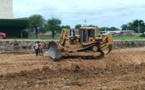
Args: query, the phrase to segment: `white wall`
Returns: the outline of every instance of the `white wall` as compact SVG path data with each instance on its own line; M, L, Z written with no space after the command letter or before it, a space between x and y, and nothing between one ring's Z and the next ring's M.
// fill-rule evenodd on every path
M13 18L13 4L12 0L0 0L0 19L9 19Z

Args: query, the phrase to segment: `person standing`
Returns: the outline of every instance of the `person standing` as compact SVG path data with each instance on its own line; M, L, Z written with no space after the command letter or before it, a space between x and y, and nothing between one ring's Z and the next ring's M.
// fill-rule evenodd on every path
M43 46L41 42L39 42L39 47L40 55L43 55Z
M38 52L39 46L38 42L35 42L34 47L36 56L38 56Z

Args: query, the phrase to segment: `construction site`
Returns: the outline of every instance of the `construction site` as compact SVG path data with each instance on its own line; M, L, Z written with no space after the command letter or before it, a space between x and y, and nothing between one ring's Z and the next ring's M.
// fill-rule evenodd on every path
M1 40L0 51L0 69L0 89L3 90L115 90L145 90L145 54L145 40L136 40L128 41L126 40L114 41L112 37L108 34L103 35L100 37L94 35L90 37L91 32L97 30L94 28L80 28L82 37L78 38L75 34L70 33L70 36L66 35L66 30L62 30L59 41L42 41L44 46L44 50L46 53L42 56L36 56L34 52L33 45L35 41L29 40ZM107 54L105 53L104 49L108 49ZM74 44L71 40L78 42ZM85 38L85 33L87 35Z
M62 59L61 61L57 62L52 61L48 56L39 56L38 58L33 54L1 54L0 57L0 89L3 90L57 90L106 90L110 89L129 90L137 89L141 90L145 89L145 57L144 52L145 54L145 48L133 48L131 49L124 49L114 50L103 58L98 60L92 60L94 59L89 60L77 58L75 59Z

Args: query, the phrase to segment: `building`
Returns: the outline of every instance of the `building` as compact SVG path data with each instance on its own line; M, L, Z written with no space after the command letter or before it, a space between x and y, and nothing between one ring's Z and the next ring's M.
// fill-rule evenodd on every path
M121 31L123 35L134 35L135 33L135 31L133 30L123 30Z
M13 17L13 0L0 0L0 19L12 19Z
M108 30L104 31L99 31L99 35L107 33L110 33L112 35L121 33L121 30L112 30L110 31Z
M113 35L134 35L135 33L135 31L133 30L114 30L110 31L100 31L99 34L111 33L109 34Z

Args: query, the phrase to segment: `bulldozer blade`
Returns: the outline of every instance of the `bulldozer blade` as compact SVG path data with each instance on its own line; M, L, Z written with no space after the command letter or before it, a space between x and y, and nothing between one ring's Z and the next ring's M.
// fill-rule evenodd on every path
M103 49L104 54L107 54L112 51L112 45L109 45L104 51Z
M49 41L48 48L47 52L50 57L54 60L60 59L62 57L61 50L60 50L57 48L58 46L56 42L52 41L50 43Z

